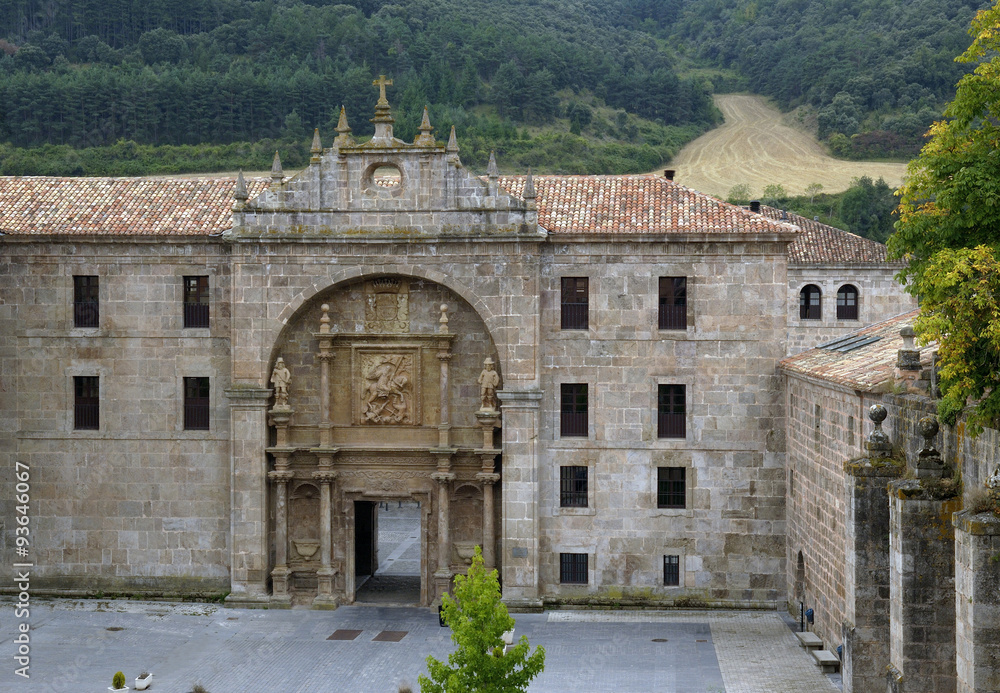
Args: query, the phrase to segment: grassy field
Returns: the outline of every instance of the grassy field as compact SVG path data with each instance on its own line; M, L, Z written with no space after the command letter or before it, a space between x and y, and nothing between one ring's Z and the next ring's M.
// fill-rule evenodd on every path
M818 183L823 186L823 192L834 193L848 189L852 179L867 175L876 181L880 176L892 187L899 187L907 166L902 163L846 161L829 157L822 146L808 133L783 124L781 113L769 105L759 96L730 94L714 96L716 104L725 116L725 123L685 146L672 161L669 167L676 170L675 180L684 185L724 199L733 186L745 183L750 185L755 195L760 195L765 185L781 184L789 195L801 195L809 184Z

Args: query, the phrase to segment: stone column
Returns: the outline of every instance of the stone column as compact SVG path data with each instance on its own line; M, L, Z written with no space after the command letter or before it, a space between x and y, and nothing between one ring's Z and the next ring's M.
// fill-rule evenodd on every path
M482 483L483 497L483 528L482 551L484 565L487 570L494 569L496 562L495 552L494 501L494 490L496 482L501 478L499 474L484 471L477 474L476 478ZM487 463L484 455L484 469ZM490 463L492 467L492 457Z
M271 572L273 593L270 602L271 608L291 608L291 596L288 591L288 579L290 572L287 563L287 548L288 544L287 527L288 512L287 499L287 483L293 479L293 473L287 469L287 460L284 460L284 465L277 469L268 473L269 479L274 483L276 496L275 509L275 566Z
M450 484L455 478L454 473L449 472L437 471L430 476L438 483L438 534L437 538L438 548L437 569L434 574L436 590L435 601L439 602L442 594L450 590L452 574L450 567L451 544L450 537L450 511L449 494Z
M324 303L321 307L322 313L320 331L317 335L319 343L320 381L320 419L319 423L320 443L320 448L327 448L331 446L332 410L330 396L330 372L333 360L332 346L333 340L330 330L329 305Z
M317 573L318 583L317 595L312 602L312 609L335 609L339 602L333 594L333 578L335 574L332 565L331 499L333 482L337 477L338 473L330 468L333 461L329 458L320 458L320 469L312 473L313 478L320 483L320 535L321 567Z
M439 436L438 447L444 449L450 447L450 380L449 365L452 357L451 350L451 339L453 335L448 333L448 318L447 314L448 308L447 304L442 304L440 308L441 314L438 331L441 338L438 342L438 348L437 357L440 363L440 405Z
M497 393L502 404L503 426L502 526L501 533L503 539L501 563L503 574L503 600L511 611L538 611L542 608L537 567L539 563L538 478L538 453L537 440L540 433L540 405L543 392L535 390L510 390L509 379L503 391Z
M934 470L941 467L939 456L929 443L938 430L934 417L926 417L919 422L919 429L928 441L914 465L919 478L896 481L889 484L890 514L890 660L887 676L887 693L954 693L956 689L955 567L955 537L952 515L961 508L961 500Z
M231 591L226 600L227 605L252 608L265 606L269 601L267 582L268 555L267 544L268 525L266 441L268 436L266 414L271 390L251 385L236 385L224 392L230 401L231 433L231 530Z
M904 474L905 466L890 462L891 444L880 426L886 417L886 409L880 405L873 405L868 412L876 427L866 443L868 457L845 463L846 522L845 621L842 628L844 649L843 658L843 685L845 693L865 693L884 689L886 667L889 661L889 503L886 484Z
M955 579L957 620L956 624L957 668L957 693L995 693L1000 690L1000 576L1000 518L992 512L973 514L973 510L964 510L954 515L956 570Z

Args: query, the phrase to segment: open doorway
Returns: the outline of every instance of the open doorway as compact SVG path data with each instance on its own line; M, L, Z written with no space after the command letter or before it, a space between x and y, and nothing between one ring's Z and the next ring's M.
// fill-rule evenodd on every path
M355 501L355 603L418 605L420 601L422 566L421 561L421 510L419 502L410 500L391 500L387 501Z

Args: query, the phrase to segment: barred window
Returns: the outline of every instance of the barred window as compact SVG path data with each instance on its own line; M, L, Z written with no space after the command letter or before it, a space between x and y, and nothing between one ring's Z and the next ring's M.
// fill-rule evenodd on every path
M184 377L184 430L210 430L210 379L206 377Z
M588 507L588 466L560 466L560 507Z
M586 384L561 384L561 406L560 433L561 437L588 437L588 397Z
M185 328L209 328L209 285L207 276L184 276L184 282L183 319Z
M588 584L588 554L584 553L560 553L560 584Z
M658 438L686 438L686 385L660 384L658 388L658 401L657 434Z
M659 329L687 329L686 277L659 277L659 298L658 325Z
M657 508L686 508L686 468L682 467L658 467Z
M95 276L74 276L74 303L73 307L74 327L85 327L90 328L99 327L99 278Z
M589 329L589 290L587 277L562 277L561 282L561 329Z
M663 582L664 586L679 586L680 582L679 555L663 555Z
M74 376L74 430L99 430L99 376Z

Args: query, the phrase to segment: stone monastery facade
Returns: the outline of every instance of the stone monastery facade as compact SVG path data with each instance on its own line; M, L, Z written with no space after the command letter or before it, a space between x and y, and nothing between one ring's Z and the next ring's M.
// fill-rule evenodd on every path
M279 607L299 602L323 609L353 601L358 580L376 568L375 530L379 502L411 499L420 503L421 605L433 605L480 545L487 564L499 568L507 604L527 610L555 604L776 605L786 600L786 401L777 364L789 353L910 308L909 299L890 283L893 269L859 237L726 204L658 176L500 176L493 161L485 178L463 169L454 133L446 145L436 141L426 116L414 143L397 140L383 89L371 141L356 142L343 114L332 145L324 149L317 134L309 167L288 178L277 161L270 180L0 178L0 469L4 469L3 559L15 563L15 468L30 470L30 553L35 593L229 594L230 604ZM812 284L820 289L818 314L801 293Z

